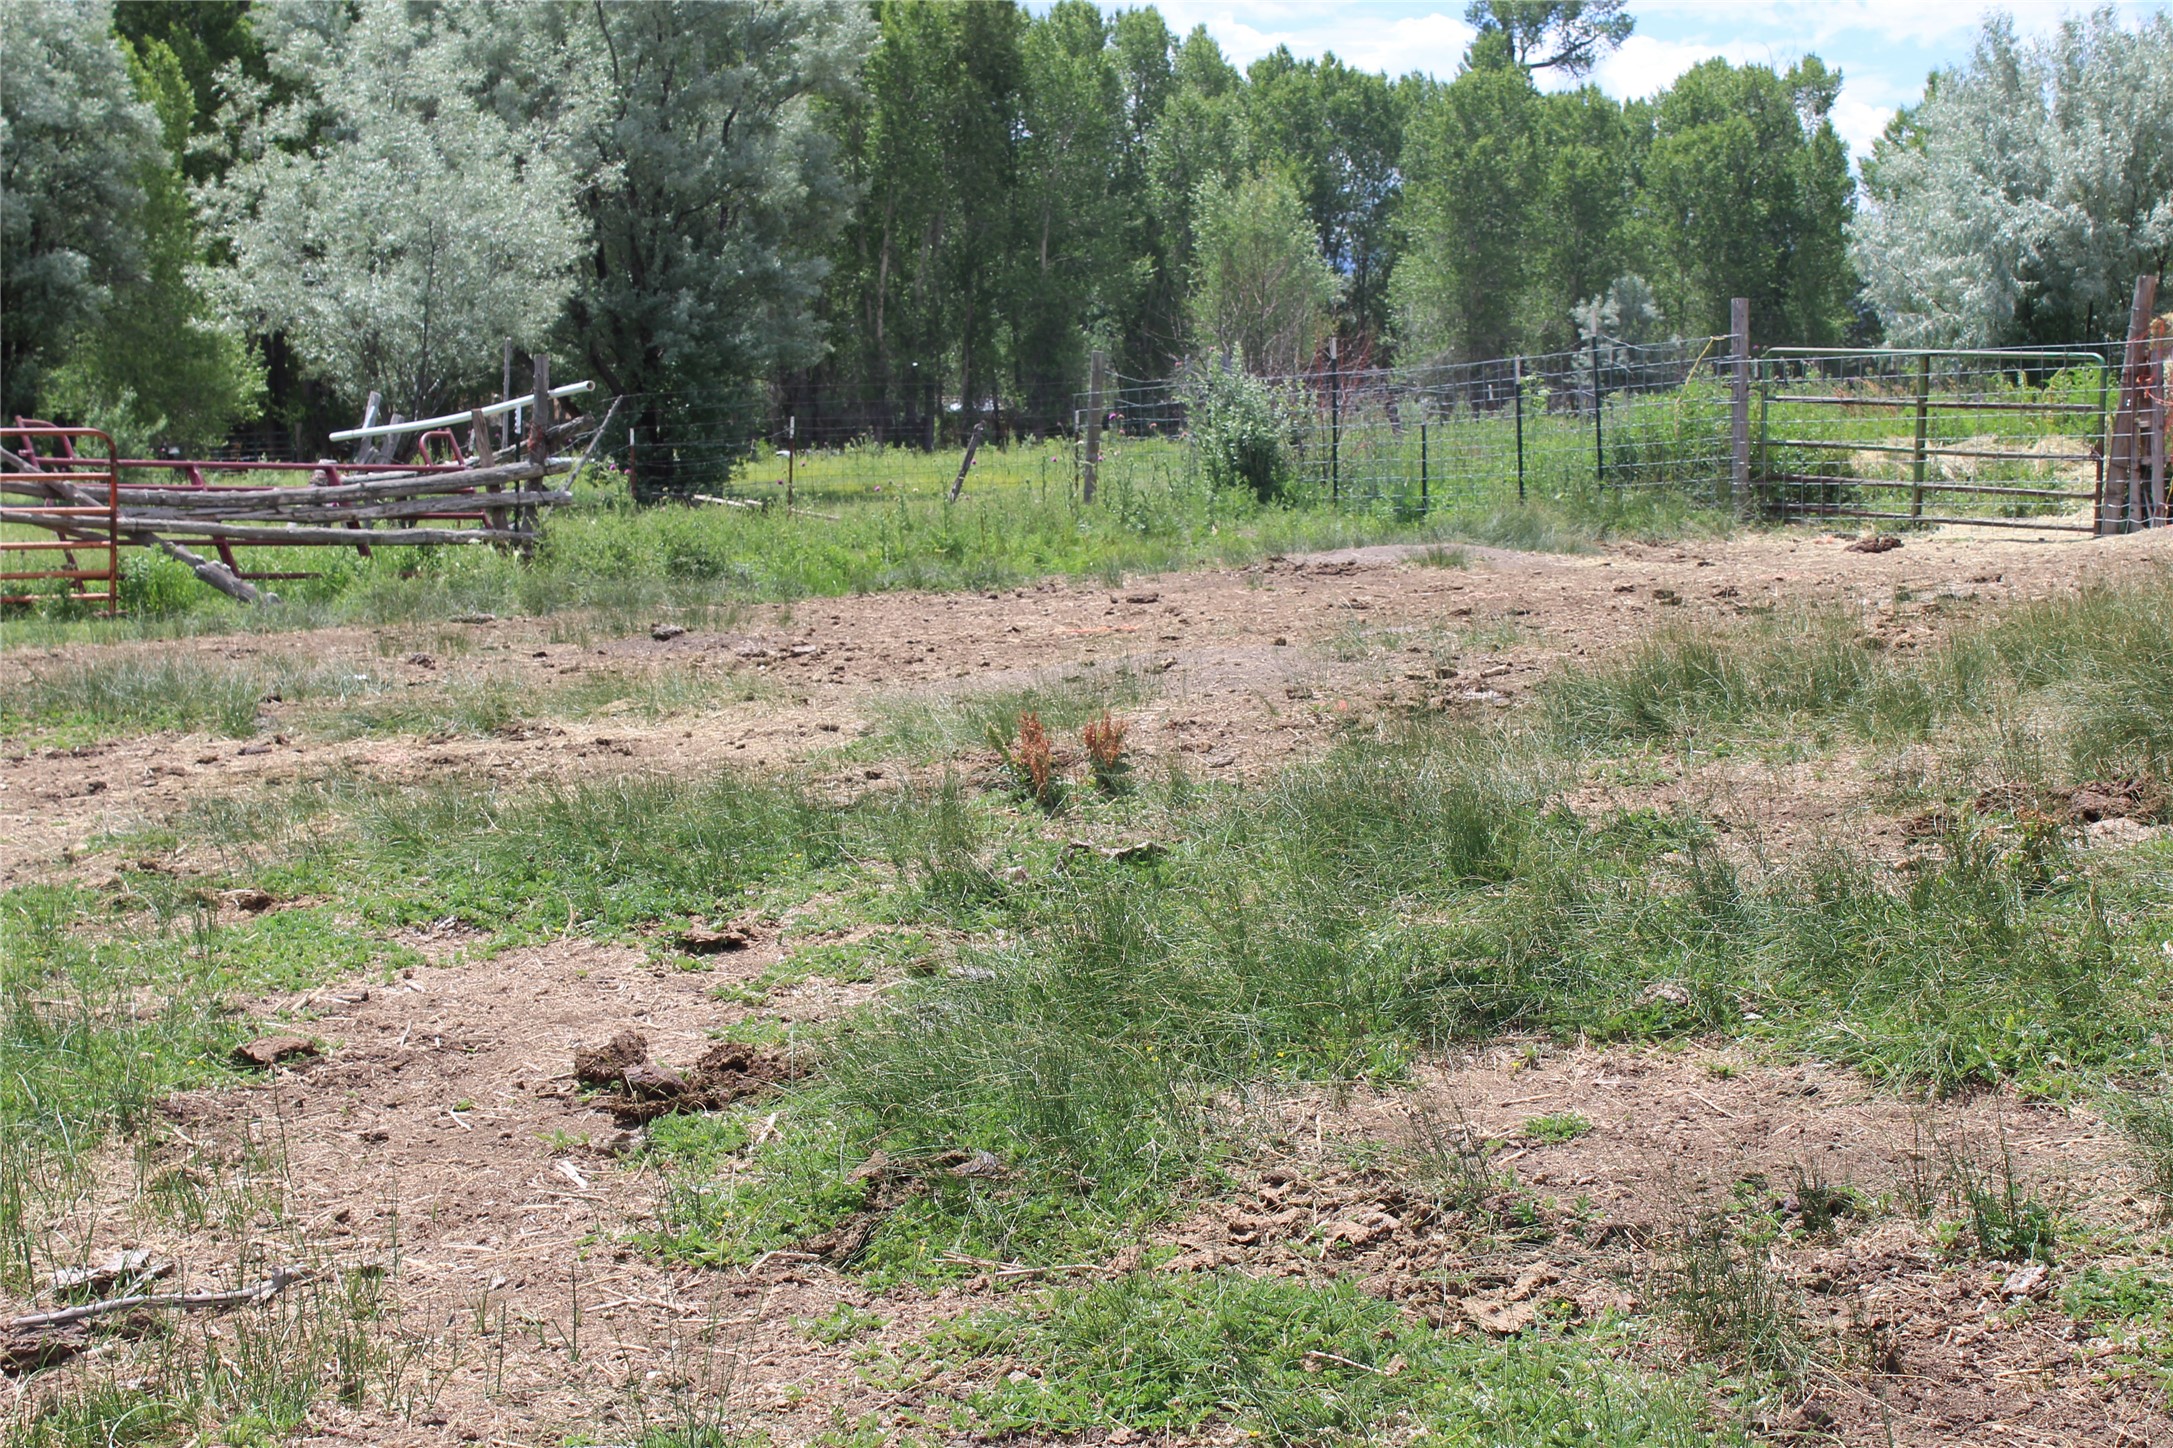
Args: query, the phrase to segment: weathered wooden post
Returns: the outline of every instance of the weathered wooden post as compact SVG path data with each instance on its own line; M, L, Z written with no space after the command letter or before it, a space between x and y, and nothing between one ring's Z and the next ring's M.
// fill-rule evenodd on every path
M985 423L977 420L969 436L959 471L949 492L947 501L954 504L958 501L985 430Z
M1106 383L1106 353L1097 349L1091 356L1087 423L1081 477L1081 496L1083 504L1091 504L1095 501L1103 426L1104 394Z
M1731 500L1738 517L1745 515L1749 500L1750 458L1749 406L1751 365L1749 327L1749 300L1741 297L1731 299L1731 471L1730 476Z
M1340 496L1339 476L1340 403L1339 354L1338 337L1331 335L1328 339L1328 372L1330 419L1330 449L1328 463L1332 504L1338 504Z
M2158 279L2153 273L2136 278L2128 331L2122 359L2118 400L2105 447L2106 466L2096 526L2099 534L2126 532L2138 527L2145 510L2142 474L2145 454L2142 424L2146 408L2144 383L2150 347L2148 332Z
M793 509L795 494L796 464L797 445L796 440L796 415L788 416L787 445L786 453L788 466L788 472L786 482L786 502L788 516Z

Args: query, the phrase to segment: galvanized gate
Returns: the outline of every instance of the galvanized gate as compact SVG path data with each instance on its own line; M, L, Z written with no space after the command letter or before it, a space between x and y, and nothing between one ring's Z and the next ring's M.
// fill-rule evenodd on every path
M1756 363L1755 449L1751 467L1768 513L1782 519L1846 519L1909 524L1948 524L2090 534L2100 531L2095 509L2106 483L2103 446L2116 382L2106 357L2088 350L1846 349L1771 348Z

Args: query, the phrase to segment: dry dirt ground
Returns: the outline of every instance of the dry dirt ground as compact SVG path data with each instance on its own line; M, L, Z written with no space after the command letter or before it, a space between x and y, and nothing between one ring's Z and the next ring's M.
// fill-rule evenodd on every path
M1370 549L1098 587L1057 583L996 595L835 599L747 612L730 632L568 642L549 621L416 626L391 643L361 629L155 646L220 654L290 650L375 668L462 630L468 651L402 667L426 691L461 669L489 669L539 686L574 669L699 669L761 685L757 701L645 723L618 715L566 721L523 737L322 739L272 710L286 745L167 734L0 761L0 884L112 871L98 837L170 818L191 802L339 773L409 783L445 776L513 781L754 765L860 779L869 762L840 748L882 736L905 702L1129 668L1146 692L1132 712L1143 752L1253 774L1316 750L1354 713L1385 708L1516 709L1543 673L1678 620L1821 603L1858 611L1898 648L1929 643L1956 619L2173 560L2155 537L2095 544L1931 537L1876 555L1808 534L1546 556L1470 549L1466 568L1431 566L1398 549ZM347 982L252 1007L322 1040L324 1053L245 1088L179 1096L155 1147L110 1154L91 1199L58 1230L71 1255L149 1247L191 1284L246 1277L228 1232L185 1231L139 1205L167 1173L194 1174L202 1188L252 1175L283 1210L248 1208L261 1252L305 1250L311 1263L387 1268L388 1338L413 1350L408 1413L319 1403L301 1442L532 1444L635 1441L641 1401L662 1406L679 1389L729 1400L732 1420L790 1444L867 1413L889 1425L911 1406L860 1375L855 1358L1020 1287L995 1268L952 1289L881 1292L796 1253L713 1271L662 1267L631 1241L657 1221L659 1180L619 1159L619 1127L573 1088L571 1051L635 1028L662 1062L684 1064L749 1008L720 998L718 986L756 978L809 938L791 920L702 973L669 969L630 949L572 940L481 958L456 931L405 938L428 962L394 981ZM1719 1044L1680 1051L1507 1046L1440 1060L1405 1094L1300 1096L1257 1103L1258 1163L1246 1195L1208 1205L1161 1234L1180 1270L1218 1265L1285 1274L1347 1273L1445 1328L1514 1332L1539 1311L1591 1314L1648 1300L1655 1252L1690 1203L1761 1193L1784 1221L1804 1178L1905 1198L1941 1151L2008 1148L2026 1177L2106 1233L2147 1229L2149 1201L2104 1124L2086 1111L1990 1094L1932 1105L1905 1102L1840 1072L1760 1060ZM2057 1310L2057 1287L1951 1259L1908 1213L1890 1213L1783 1253L1839 1363L1785 1428L1826 1431L1851 1445L2173 1443L2163 1387L2123 1372L2115 1342ZM1395 1149L1448 1132L1490 1139L1557 1228L1544 1244L1502 1239L1477 1249L1445 1232L1363 1148ZM1759 768L1705 801L1743 827L1817 830L1862 808L1860 782ZM816 979L766 999L762 1012L802 1022L830 1019L881 989ZM885 1319L873 1336L824 1345L806 1327L846 1302ZM1524 1122L1578 1112L1593 1130L1567 1143L1529 1139ZM0 686L52 655L0 656Z

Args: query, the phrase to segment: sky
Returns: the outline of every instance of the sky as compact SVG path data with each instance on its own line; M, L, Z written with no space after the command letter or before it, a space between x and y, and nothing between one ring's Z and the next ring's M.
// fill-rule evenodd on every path
M1833 118L1853 157L1864 155L1896 109L1919 98L1929 72L1966 61L1985 16L2010 13L2022 35L2050 31L2065 16L2094 6L2038 0L1994 4L1979 0L1629 0L1636 33L1591 76L1605 91L1623 100L1650 96L1697 62L1718 55L1734 63L1761 62L1783 69L1804 54L1816 54L1845 77ZM1180 35L1203 23L1232 60L1243 65L1283 44L1302 58L1331 51L1349 64L1399 75L1417 69L1452 78L1472 34L1460 0L1154 0L1167 22ZM2114 7L2129 22L2167 8L2167 0L2116 0Z

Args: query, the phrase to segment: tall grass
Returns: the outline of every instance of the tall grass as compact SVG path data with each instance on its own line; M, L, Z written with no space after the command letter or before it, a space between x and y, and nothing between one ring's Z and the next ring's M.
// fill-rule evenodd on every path
M1614 660L1570 670L1550 681L1542 693L1547 718L1560 740L1581 746L1807 728L1839 728L1866 739L1923 739L1944 728L1975 728L2000 715L2039 724L2039 731L2072 774L2083 779L2173 773L2173 671L2173 581L2150 579L2017 606L1989 623L1961 628L1926 655L1895 653L1854 621L1837 615L1795 615L1721 631L1683 626L1648 637Z
M307 565L322 576L276 584L284 603L272 609L241 608L193 581L177 563L145 555L129 559L122 621L106 622L67 611L0 613L0 645L394 622L488 612L510 616L592 611L632 628L737 603L907 590L990 590L1054 575L1118 580L1129 574L1248 562L1266 555L1385 542L1479 541L1528 548L1577 548L1613 532L1666 535L1713 525L1682 499L1663 493L1535 492L1529 505L1516 503L1512 471L1440 500L1430 513L1401 509L1387 499L1330 500L1309 495L1293 505L1263 505L1246 493L1212 489L1198 475L1182 442L1117 439L1110 442L1096 503L1083 505L1072 492L1069 457L1026 445L982 449L962 500L945 500L958 457L864 446L804 457L792 512L766 475L742 485L763 507L633 506L618 475L598 468L575 483L576 502L551 511L542 548L532 561L484 548L380 549L369 560L339 549L309 549ZM292 551L241 549L245 568L294 568Z

